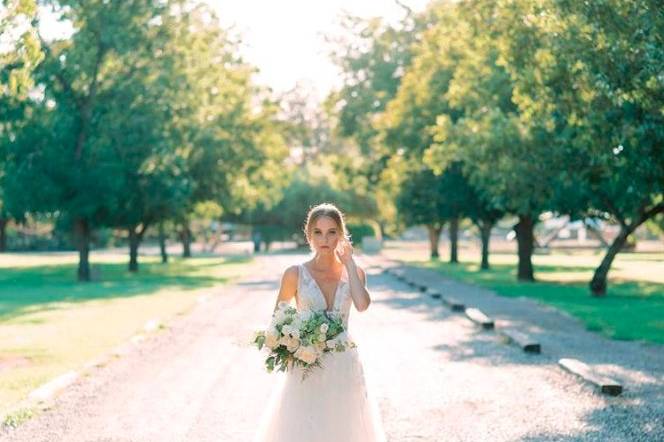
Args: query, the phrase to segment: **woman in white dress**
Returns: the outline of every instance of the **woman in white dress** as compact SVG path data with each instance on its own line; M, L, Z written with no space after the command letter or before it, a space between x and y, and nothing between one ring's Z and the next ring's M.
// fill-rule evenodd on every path
M368 390L357 347L341 352L325 353L321 361L323 368L314 368L303 381L301 367L290 368L286 373L278 372L276 384L262 414L254 442L385 442L385 437L376 402ZM311 260L288 268L284 273L275 307L282 301L289 302L294 298L298 311L311 310L324 310L340 313L349 338L353 339L347 327L351 304L360 312L366 311L370 304L370 295L366 287L366 274L354 261L343 216L336 206L326 203L315 206L309 210L304 229L305 235L314 255Z

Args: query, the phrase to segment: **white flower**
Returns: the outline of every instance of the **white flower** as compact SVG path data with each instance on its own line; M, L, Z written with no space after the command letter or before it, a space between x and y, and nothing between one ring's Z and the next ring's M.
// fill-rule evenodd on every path
M331 339L326 341L326 344L329 349L333 349L336 347L337 343L336 337L335 339Z
M331 311L333 312L329 312L328 314L332 320L341 320L342 318L341 312L335 311Z
M309 320L313 315L313 311L309 310L305 310L300 313L300 320L304 322L305 321Z
M285 336L293 337L294 338L298 338L300 337L300 333L298 329L291 324L289 325L284 325L282 328L282 334Z
M295 329L299 330L301 327L303 322L299 316L295 316L293 319L293 320L290 325Z
M322 334L326 334L329 328L329 325L326 323L322 323L320 327L320 331Z
M287 317L286 313L282 310L276 310L274 313L272 320L272 325L282 324L285 320Z
M306 363L311 364L315 362L318 357L318 354L315 348L310 346L300 346L295 353L294 356L299 359Z
M289 338L287 344L287 348L290 353L295 352L300 346L300 340L297 338Z
M277 328L271 328L271 330L270 328L266 334L265 345L265 346L271 349L275 349L279 344L279 338L280 338L278 330L275 329Z
M279 345L288 346L290 342L291 338L288 336L281 336L278 340Z

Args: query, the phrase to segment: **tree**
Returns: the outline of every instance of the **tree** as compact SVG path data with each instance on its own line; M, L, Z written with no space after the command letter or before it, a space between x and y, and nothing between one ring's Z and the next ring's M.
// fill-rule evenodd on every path
M434 139L423 157L441 171L452 162L460 160L472 185L478 192L480 197L490 209L517 214L518 221L515 227L518 257L517 279L527 281L534 281L532 258L534 247L534 227L541 212L550 208L557 169L550 143L520 119L519 109L513 101L514 82L500 62L497 41L504 31L495 21L497 3L478 0L446 7L455 27L450 27L449 23L441 22L442 31L431 32L433 53L429 55L434 70L450 70L449 66L437 67L439 57L452 57L454 63L447 88L442 92L456 114L439 113L434 126L430 129ZM457 49L453 52L444 49L451 45Z
M436 175L429 169L419 167L411 169L403 177L396 199L396 204L399 215L406 225L425 225L428 231L430 246L430 259L439 259L439 253L438 249L440 234L445 223L449 221L449 215L445 209L446 198L450 195L446 187L444 178Z
M127 94L129 99L112 101L125 106L135 100L135 111L130 119L117 118L119 123L110 132L117 134L113 141L117 148L124 153L122 174L118 177L125 189L125 196L115 213L117 226L127 229L130 246L130 270L137 270L137 249L148 226L170 219L180 219L184 257L190 256L191 221L199 216L198 208L216 206L220 212L237 210L267 196L247 194L262 186L277 185L277 168L286 152L278 127L274 124L275 108L267 99L255 107L260 92L251 82L251 68L237 56L237 45L218 24L216 17L205 5L196 6L165 17L155 37L163 40L158 56L152 58L143 75L137 77L134 91L129 84L115 94ZM131 134L127 140L120 134Z
M394 97L411 58L411 46L417 39L421 29L427 24L427 14L415 14L404 6L404 16L398 25L392 26L377 18L367 20L350 16L344 17L342 24L345 31L341 37L335 39L332 57L342 72L343 86L329 95L324 104L331 121L337 154L334 160L337 171L354 190L363 189L362 194L376 201L377 213L373 215L379 228L375 229L380 236L395 223L396 211L392 195L381 180L381 175L387 167L393 152L381 139L381 131L378 121L388 102Z
M187 222L199 202L214 201L230 212L270 196L269 188L276 185L282 174L279 167L287 152L276 118L275 104L250 82L253 69L237 57L237 46L220 26L208 7L183 0L165 1L131 0L119 6L102 0L84 2L72 1L51 2L62 18L75 25L72 37L61 41L43 42L46 55L35 74L44 95L32 101L31 119L10 145L12 175L8 187L14 213L37 212L55 213L72 226L79 255L79 280L89 280L88 260L92 230L102 225L126 229L130 245L130 270L137 270L138 245L149 226L171 219L183 223L188 234Z
M62 20L70 21L74 27L74 33L69 40L48 42L41 40L46 57L36 70L37 81L44 90L44 96L37 104L30 126L23 130L18 142L13 145L15 157L13 163L16 176L12 183L16 196L20 188L22 197L15 204L16 211L59 212L72 226L76 247L79 252L78 278L82 281L90 280L89 257L91 236L94 228L107 222L118 204L122 192L115 173L119 165L112 141L113 135L104 130L115 115L109 115L106 100L144 69L145 62L152 57L151 34L166 6L146 0L136 0L113 4L99 0L84 2L62 0L54 3Z
M25 120L26 101L33 84L32 72L43 56L32 21L36 13L36 3L32 0L23 0L19 1L5 1L0 12L0 34L3 38L2 42L3 48L0 54L0 252L5 251L7 246L6 229L10 219L10 215L7 205L8 196L5 191L5 186L2 182L6 179L6 162L9 155L8 144L15 136L16 131Z
M608 271L614 258L637 227L664 210L664 119L661 108L664 97L664 85L661 80L664 25L660 2L645 0L626 2L608 0L602 3L557 1L535 2L520 0L506 2L501 14L508 25L500 46L504 64L519 86L515 93L515 100L525 117L537 125L560 153L558 162L565 165L566 188L574 191L578 213L617 222L620 226L620 232L597 268L589 285L593 295L605 295Z

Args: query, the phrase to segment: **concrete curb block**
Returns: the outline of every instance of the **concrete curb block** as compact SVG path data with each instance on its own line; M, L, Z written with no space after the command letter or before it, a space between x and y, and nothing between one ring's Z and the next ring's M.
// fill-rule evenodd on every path
M525 334L515 330L506 330L502 329L498 331L502 335L507 338L508 341L517 345L525 352L532 353L541 353L541 345L536 340Z
M73 383L79 377L79 373L75 371L69 371L51 380L29 393L28 399L32 401L41 402L45 401L53 397L57 393Z
M393 276L399 280L403 281L405 277L404 276L404 272L402 268L389 268L385 270L387 270L389 274L393 275Z
M94 368L100 367L106 364L111 359L107 356L102 356L97 358L90 361L83 366L83 372L86 372Z
M16 412L23 409L37 409L44 410L50 407L56 395L93 369L104 366L114 357L120 357L126 354L146 339L146 336L142 334L137 334L132 336L129 340L119 345L105 354L89 361L83 365L79 371L69 371L43 384L29 393L26 399L14 405L10 411L0 416L0 427L7 418ZM165 325L157 320L152 320L145 323L144 330L147 332L154 331Z
M467 317L472 321L480 325L485 329L494 329L494 321L478 309L476 308L466 308L464 312Z
M415 281L408 278L405 278L404 281L406 284L414 288L420 288L417 286L419 286Z
M610 378L603 375L586 364L578 360L570 358L563 358L558 361L559 366L565 370L579 377L588 383L589 383L598 388L601 393L616 396L621 394L623 390L622 384Z
M452 311L456 311L458 312L465 311L466 308L464 303L452 297L446 295L441 297L443 304L447 305Z
M449 296L444 296L438 291L417 282L405 276L404 268L391 267L384 270L410 286L418 289L435 299L439 299L453 311L463 311L470 320L486 329L495 329L495 321L478 309L470 307L466 308L462 302ZM601 393L613 396L617 396L622 393L623 387L618 381L606 376L579 360L570 358L562 358L557 362L561 368L597 388ZM538 341L527 334L514 330L498 329L498 334L506 338L508 342L518 345L524 352L541 354L541 345Z
M156 330L160 328L161 324L161 323L158 319L154 318L149 320L145 323L145 324L143 328L145 332L151 332Z
M71 370L41 385L29 393L27 398L13 405L11 409L4 414L0 416L0 428L5 428L5 423L9 417L23 411L27 411L31 416L34 409L46 410L51 406L53 397L59 392L63 390L72 384L80 377L80 372ZM9 428L14 427L11 424Z

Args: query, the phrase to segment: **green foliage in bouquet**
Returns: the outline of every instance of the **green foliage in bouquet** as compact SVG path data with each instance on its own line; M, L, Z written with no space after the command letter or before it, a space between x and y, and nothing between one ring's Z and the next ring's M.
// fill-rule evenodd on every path
M276 367L280 371L285 371L296 366L303 367L303 380L309 374L314 367L322 367L321 358L324 353L335 351L344 351L349 348L356 348L355 344L349 340L346 334L341 316L337 313L332 313L324 311L309 311L299 312L285 302L281 302L273 314L272 321L267 330L256 331L253 342L261 351L264 347L269 348L270 353L265 362L267 371L272 373Z

